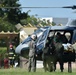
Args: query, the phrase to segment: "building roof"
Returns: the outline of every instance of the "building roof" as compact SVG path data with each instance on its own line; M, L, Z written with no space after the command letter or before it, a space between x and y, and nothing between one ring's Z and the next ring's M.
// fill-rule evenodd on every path
M16 31L10 32L11 31L6 32L2 31L1 33L0 31L0 38L4 38L9 37L7 38L11 37L12 37L12 38L17 36L19 33L15 32Z

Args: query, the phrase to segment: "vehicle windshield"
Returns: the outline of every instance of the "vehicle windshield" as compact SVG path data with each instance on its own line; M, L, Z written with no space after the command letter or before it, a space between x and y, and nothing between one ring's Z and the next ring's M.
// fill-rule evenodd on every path
M37 41L38 39L42 34L48 27L44 27L46 28L40 28L35 31L32 35L35 34L37 35ZM22 43L23 44L30 42L32 40L30 36L26 38Z
M22 43L23 44L24 44L31 41L32 40L30 36L29 37L25 39Z
M69 20L67 24L67 26L76 26L76 20Z
M42 34L40 41L39 39L39 43L45 39L47 34L47 30L45 32L44 30L43 36Z

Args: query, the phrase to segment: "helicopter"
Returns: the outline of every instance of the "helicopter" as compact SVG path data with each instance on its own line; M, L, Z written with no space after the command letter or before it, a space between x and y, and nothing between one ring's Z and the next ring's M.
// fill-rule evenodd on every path
M37 55L36 59L38 60L42 60L42 56L43 50L45 47L47 40L48 37L52 37L52 36L57 34L57 32L61 32L59 33L64 34L65 32L65 35L68 40L69 41L65 43L68 44L66 43L74 44L76 41L76 20L72 20L74 21L70 21L69 24L68 22L66 26L48 26L38 29L37 32L32 33L35 34L36 34L38 38L37 37L36 46L36 51ZM20 55L26 58L30 57L28 56L29 50L29 43L31 40L30 36L26 39L16 47L15 52ZM72 72L71 62L75 62L76 55L75 50L69 51L65 51L64 49L63 62L64 63L68 62L68 72Z
M42 27L40 28L39 28L33 33L29 36L22 42L17 46L15 52L20 55L24 57L28 58L29 47L29 43L32 39L31 40L31 35L35 34L36 36L37 34L37 41L43 33L44 31L48 30L49 27Z
M42 56L43 50L45 47L46 41L49 35L50 38L52 35L56 35L58 31L59 32L62 34L66 33L65 34L66 38L67 36L68 42L67 41L66 45L67 43L74 44L75 41L76 43L76 20L71 20L73 21L69 21L65 26L47 26L40 29L38 31L40 31L39 33L39 34L37 32L32 33L35 34L36 34L38 38L37 37L36 46L36 51L37 55L38 55L36 59L38 60L42 60ZM31 40L30 36L26 39L16 47L15 52L20 55L26 58L28 58L29 48L29 46L28 45ZM76 56L75 50L71 51L70 55L68 51L66 51L68 52L64 51L64 62L70 62L67 64L70 64L70 67L68 66L69 71L68 72L72 71L71 70L71 62L75 62ZM66 6L64 7L61 8L69 8L76 9L76 6ZM40 35L39 36L40 33L42 34ZM43 30L41 31L40 30Z
M49 34L50 31L50 35L52 35L58 32L60 32L64 33L64 32L69 36L65 36L67 37L71 37L69 39L69 43L72 44L76 41L76 20L74 20L69 22L68 22L66 26L48 26L41 28L40 28L35 32L32 34L36 34L38 38L37 37L37 41L36 45L37 49L36 50L39 55L38 59L40 60L42 52L42 50L45 46L46 40ZM28 45L31 40L31 37L30 36L27 38L21 43L17 46L15 52L20 55L24 57L28 58L28 55L29 49ZM54 31L56 32L53 32ZM69 34L70 35L68 35L68 34Z

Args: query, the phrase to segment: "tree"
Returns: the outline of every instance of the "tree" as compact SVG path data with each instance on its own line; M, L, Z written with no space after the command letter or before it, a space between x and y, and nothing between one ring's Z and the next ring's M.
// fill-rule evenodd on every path
M56 24L53 22L48 21L50 20L43 19L43 20L39 18L37 18L33 15L27 18L28 19L23 19L21 20L21 24L24 25L28 26L29 24L29 23L33 26L40 27L43 26L41 27L46 26L51 26Z
M34 26L36 26L38 23L37 18L34 16L28 16L28 18L26 19L22 19L21 22L22 25L28 25L29 23Z
M0 8L0 20L1 18L0 23L0 27L2 27L0 30L0 31L5 30L6 31L11 30L11 31L15 30L15 26L18 22L19 24L21 19L26 19L28 17L28 13L22 12L24 13L22 13L20 8L8 8L10 9L6 8ZM4 0L0 1L0 7L20 7L21 5L20 3L19 5L19 0Z

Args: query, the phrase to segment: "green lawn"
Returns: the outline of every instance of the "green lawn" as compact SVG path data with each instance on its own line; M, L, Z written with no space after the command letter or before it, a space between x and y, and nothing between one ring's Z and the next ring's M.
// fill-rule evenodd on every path
M35 72L29 72L25 69L17 68L13 68L9 69L0 69L0 75L76 75L76 69L74 69L72 73L68 73L66 69L62 74L60 71L60 70L55 71L57 72L44 72L44 70L42 69L37 69L37 71Z

